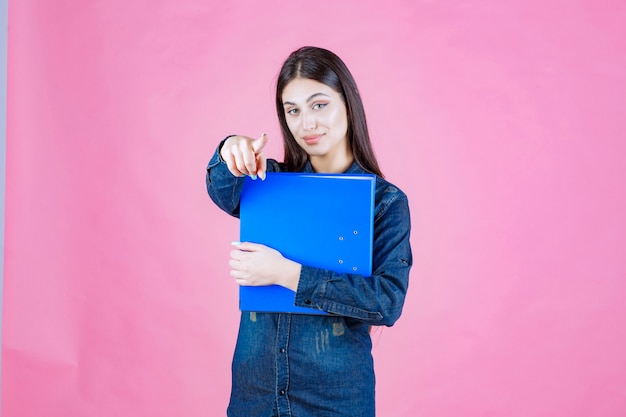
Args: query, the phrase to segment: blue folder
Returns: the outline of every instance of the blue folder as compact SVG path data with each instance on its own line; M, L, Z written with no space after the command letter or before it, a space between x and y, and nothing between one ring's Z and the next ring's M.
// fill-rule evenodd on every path
M340 273L353 273L371 277L372 267L374 197L376 177L370 174L267 173L266 181L246 179L240 199L240 241L264 244L277 250L284 256L301 264L330 270ZM320 310L294 306L295 292L277 285L267 286L240 286L240 309L244 311L267 312L285 312L309 314L327 314Z

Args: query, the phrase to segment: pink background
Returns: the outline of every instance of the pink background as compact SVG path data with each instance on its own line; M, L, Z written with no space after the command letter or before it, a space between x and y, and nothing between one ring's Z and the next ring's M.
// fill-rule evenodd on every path
M374 332L378 408L380 417L536 416L613 417L626 414L626 265L626 174L623 124L626 119L626 4L622 1L495 1L387 1L373 8L359 1L315 1L212 2L204 0L93 0L71 1L20 0L9 3L8 112L5 281L2 348L2 417L77 416L224 416L230 388L230 363L238 323L237 288L228 276L227 257L239 225L211 204L204 187L204 168L218 141L229 133L270 136L269 154L282 157L272 91L279 66L290 51L307 43L330 48L344 58L360 85L378 158L386 175L410 195L415 263L404 314L395 327Z

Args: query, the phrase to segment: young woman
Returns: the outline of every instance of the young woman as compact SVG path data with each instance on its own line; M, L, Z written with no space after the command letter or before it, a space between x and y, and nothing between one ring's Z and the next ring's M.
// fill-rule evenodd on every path
M283 65L278 78L276 93L276 106L284 143L284 163L267 158L262 152L268 137L230 136L223 140L208 165L206 180L209 195L218 206L233 216L239 216L239 199L245 175L263 181L266 172L376 173L373 261L372 276L341 273L299 264L283 257L278 251L263 245L247 242L237 243L230 260L231 275L238 285L281 285L296 292L295 305L327 311L329 315L242 312L238 337L232 365L232 387L228 417L270 417L274 416L319 417L333 416L370 417L375 415L375 383L370 334L371 326L391 326L400 317L407 289L412 257L409 239L410 219L407 197L401 190L383 179L371 146L364 110L355 81L341 58L328 50L312 47L304 47L292 53ZM325 219L310 219L321 223Z

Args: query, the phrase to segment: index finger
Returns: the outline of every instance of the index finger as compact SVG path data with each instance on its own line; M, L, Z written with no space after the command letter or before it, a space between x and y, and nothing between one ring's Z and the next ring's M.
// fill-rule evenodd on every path
M233 242L232 245L236 247L238 249L242 251L246 251L251 252L260 250L264 245L259 244L250 242Z
M260 154L263 149L267 143L268 139L267 134L263 132L259 139L254 140L252 143L252 147L255 153L256 154Z

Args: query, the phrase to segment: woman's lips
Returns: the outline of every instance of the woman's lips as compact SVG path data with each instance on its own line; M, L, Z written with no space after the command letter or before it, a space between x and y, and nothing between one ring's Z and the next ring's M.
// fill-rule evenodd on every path
M322 137L321 133L320 135L312 135L303 137L303 139L308 145L312 145L318 143L321 137Z

